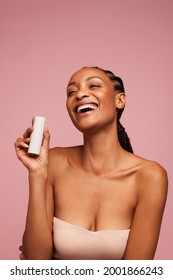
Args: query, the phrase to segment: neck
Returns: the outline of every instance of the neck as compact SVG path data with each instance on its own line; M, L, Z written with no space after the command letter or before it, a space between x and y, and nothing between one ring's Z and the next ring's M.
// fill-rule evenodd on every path
M88 133L84 134L84 145L82 151L82 163L83 167L86 171L94 173L98 175L112 170L116 168L117 165L120 160L122 149L119 143L117 132L117 128L115 124L115 122L112 126L108 127L105 129L100 130L100 131L95 133L89 134Z

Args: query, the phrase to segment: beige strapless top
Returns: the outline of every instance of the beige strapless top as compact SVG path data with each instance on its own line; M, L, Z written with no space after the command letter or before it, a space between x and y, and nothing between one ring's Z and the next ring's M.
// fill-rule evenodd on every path
M91 231L83 228L79 226L74 225L54 217L53 229L54 251L54 259L71 260L118 260L122 259L126 246L129 235L130 229L124 230L109 230Z

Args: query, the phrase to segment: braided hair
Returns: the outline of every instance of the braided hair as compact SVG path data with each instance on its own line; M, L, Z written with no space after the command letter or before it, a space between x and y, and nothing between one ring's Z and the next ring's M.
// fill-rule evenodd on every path
M133 151L130 140L125 130L125 129L120 122L120 119L122 114L124 110L124 108L118 110L117 119L117 125L118 137L121 147L125 150L131 153L133 153ZM119 77L114 75L111 71L102 69L103 68L96 67L92 67L100 70L104 72L109 78L112 82L113 82L115 91L124 92L125 92L124 85L122 79Z

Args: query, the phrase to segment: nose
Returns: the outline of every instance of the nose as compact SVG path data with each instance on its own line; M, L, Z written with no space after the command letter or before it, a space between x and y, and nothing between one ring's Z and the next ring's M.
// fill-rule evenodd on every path
M83 89L80 90L79 89L76 95L76 99L79 100L83 99L83 98L91 96L90 95L90 94L87 90Z

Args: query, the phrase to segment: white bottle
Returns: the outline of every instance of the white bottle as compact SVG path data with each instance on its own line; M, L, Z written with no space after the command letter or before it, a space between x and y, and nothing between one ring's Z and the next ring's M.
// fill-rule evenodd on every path
M40 116L36 116L34 119L33 130L30 137L31 138L30 141L28 152L29 154L38 155L40 154L41 147L43 136L44 129L45 123L45 117Z

